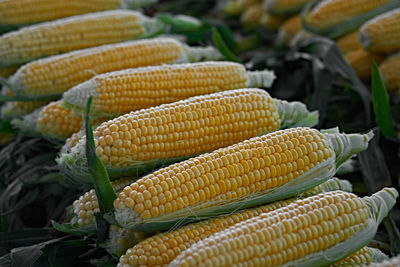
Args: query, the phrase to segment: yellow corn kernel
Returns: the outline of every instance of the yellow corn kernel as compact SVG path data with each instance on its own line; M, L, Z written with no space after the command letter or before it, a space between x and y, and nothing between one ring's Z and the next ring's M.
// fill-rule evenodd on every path
M240 265L279 266L286 264L293 266L307 262L312 266L318 263L326 266L349 255L374 237L379 224L393 206L398 195L397 191L393 188L385 189L370 197L360 198L353 194L340 191L328 192L297 201L285 207L269 212L260 215L238 223L193 245L182 253L172 262L169 266L231 266ZM379 211L379 206L385 206L385 211Z
M379 250L374 248L371 248L366 246L340 261L336 263L331 265L330 267L361 266L365 266L370 264L374 262L380 262L388 258L387 257L387 256Z
M74 108L79 115L84 109L88 98L93 95L93 100L90 113L94 116L106 116L113 117L127 113L132 111L155 106L166 103L169 103L197 95L202 95L232 89L250 87L270 87L275 77L272 72L268 71L254 72L246 72L245 67L241 64L230 62L214 62L209 62L156 66L131 69L103 74L95 77L68 90L63 96L65 104L69 107Z
M395 91L400 92L400 77L399 73L400 67L400 53L398 53L393 55L386 58L379 66L379 70L382 77L384 83L388 91L392 91L393 92Z
M362 47L360 41L360 35L358 31L355 31L351 33L337 39L336 42L337 45L343 54L344 54L358 50L363 48Z
M373 0L375 1L367 0L324 0L319 2L305 18L307 24L315 28L326 28L335 26L340 23L345 22L356 16L369 12L391 2L391 0Z
M18 30L7 33L0 36L0 66L9 66L21 64L29 61L47 56L68 52L74 50L96 46L104 44L121 42L126 40L139 38L145 33L149 23L157 24L158 22L134 11L124 10L111 10L74 16L24 27Z
M301 17L300 15L296 15L286 20L279 28L277 40L277 44L282 44L289 45L290 43L297 34L302 30Z
M79 227L86 225L93 224L95 223L94 213L100 212L98 200L94 189L93 189L80 196L78 200L74 201L73 206L73 213L74 215L71 220L71 224L76 225ZM137 179L136 177L132 178L133 177L125 177L111 182L113 188L115 192L119 192L121 190L126 186L130 184Z
M121 5L121 0L87 0L83 1L79 0L70 0L66 1L62 0L2 0L0 3L0 24L12 25L25 24L29 24L71 16L81 14L117 8Z
M133 246L140 241L144 240L147 236L145 233L139 232L133 230L127 229L112 225L110 225L109 230L109 239L105 242L105 247L109 253L118 257L125 253L128 248Z
M316 0L264 0L263 2L263 6L267 13L277 15L286 15L295 14L299 12L307 3L315 1Z
M221 55L212 47L190 47L172 38L153 38L151 39L131 41L116 44L106 45L79 50L60 55L49 57L31 62L22 67L10 78L9 83L15 88L14 91L22 95L35 95L58 94L68 90L72 87L89 79L98 74L130 68L134 68L146 66L166 64L182 62L198 61L204 58L216 59L220 59Z
M361 43L364 48L373 52L381 53L396 52L400 49L400 7L391 11L382 14L368 21L361 27L360 31Z
M346 62L351 66L359 77L360 79L364 80L368 80L371 78L372 66L373 61L374 61L378 64L382 62L384 58L384 56L383 55L367 51L363 49L360 49L346 54L345 57Z
M291 199L277 202L270 204L234 213L231 215L213 219L206 220L201 222L185 226L176 230L166 232L155 235L142 241L133 247L127 250L126 254L121 257L118 267L139 266L139 258L141 255L140 264L148 266L167 265L186 249L192 245L208 237L217 232L224 230L233 225L240 222L259 215L263 213L272 211L286 206L296 201L296 197ZM309 191L305 192L301 197L305 197L318 194L318 193L331 191L341 189L351 189L351 184L344 180L342 181L336 178L333 178ZM157 256L161 256L162 262L153 261ZM150 244L158 244L155 246ZM162 250L165 246L166 250Z

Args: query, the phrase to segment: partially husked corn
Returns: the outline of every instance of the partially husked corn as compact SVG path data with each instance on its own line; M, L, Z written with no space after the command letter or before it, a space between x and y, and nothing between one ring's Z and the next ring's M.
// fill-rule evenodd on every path
M399 193L393 188L386 188L370 197L360 198L353 194L340 191L328 192L297 201L285 207L269 212L260 215L238 223L223 231L215 234L193 245L177 257L169 266L238 266L242 265L279 266L286 264L290 266L327 266L338 261L351 254L362 247L373 238L380 223L394 205Z
M76 110L76 114L81 114L85 107L89 97L93 96L91 111L92 117L115 117L132 111L155 106L166 103L169 103L197 95L202 95L227 90L249 87L270 87L275 77L272 71L246 71L245 67L241 64L230 62L218 62L208 61L210 62L167 65L146 67L113 72L98 75L89 80L74 87L64 93L63 98L66 106Z
M318 113L308 111L304 104L297 102L287 102L272 98L265 90L252 88L234 90L194 97L176 102L129 113L102 124L94 131L94 136L97 154L109 172L111 178L124 174L143 172L142 168L146 166L152 168L166 162L176 162L186 158L233 144L255 136L263 134L283 128L301 125L310 126L315 125L318 119ZM85 136L83 136L75 146L69 151L64 152L59 159L60 169L67 174L70 170L73 177L85 177L87 170L85 151Z
M70 52L65 54L53 56L31 62L23 66L9 79L9 83L13 86L15 92L21 95L38 95L59 94L64 92L72 87L89 79L98 74L130 68L176 63L182 63L199 61L204 59L213 60L221 59L222 55L215 49L211 47L190 47L172 38L153 38L151 39L130 41L116 44L112 44L89 48Z
M386 88L387 88L388 91L396 92L394 91L400 92L400 53L397 53L386 58L379 66L379 71Z
M373 52L382 53L395 52L400 50L400 7L389 12L387 12L368 21L361 27L360 32L361 43L364 48Z
M127 10L111 10L74 16L24 27L18 30L7 33L0 36L0 66L12 66L28 62L35 59L76 50L105 44L114 43L140 38L162 27L161 22L145 16L138 12Z
M329 32L337 27L345 29L346 28L340 24L347 23L351 23L356 29L364 21L371 17L376 16L379 12L383 12L384 6L390 8L390 4L392 4L392 0L349 0L321 0L305 17L306 29L318 32Z
M143 265L150 266L164 266L168 264L186 249L197 242L206 238L217 232L224 230L233 225L240 222L259 215L288 205L294 202L296 198L280 201L243 211L239 211L229 215L206 220L198 223L192 224L173 230L155 235L144 240L126 251L125 255L121 256L118 267L127 267ZM302 198L324 192L339 190L351 191L351 184L345 180L340 180L336 178L332 178L324 183L308 191L301 195Z
M379 64L383 61L384 57L384 55L376 53L370 52L361 48L361 49L351 52L348 53L344 56L346 61L354 70L360 79L364 80L368 80L371 78L372 68L372 64L374 61L378 64Z
M304 6L308 3L313 2L315 2L315 0L264 0L263 3L263 7L266 11L268 13L274 15L290 15L294 14L299 13Z
M348 266L346 267L353 266L365 266L375 262L380 262L388 258L387 256L378 249L365 246L361 249L340 261L331 265L330 267L343 267Z
M61 0L2 0L0 3L0 24L13 25L38 23L43 21L52 20L65 17L92 12L118 8L121 4L121 0L67 0L69 1Z
M290 43L293 39L302 29L301 19L301 15L295 15L284 22L279 28L277 39L277 44L284 44L289 45Z
M95 223L94 213L100 212L98 200L94 189L93 189L80 196L78 200L74 201L73 206L73 216L71 220L71 224L78 226L76 227L81 227L87 225ZM125 177L111 182L114 191L118 192L131 183L137 179L133 177Z
M314 129L306 128L294 128L274 132L258 137L177 163L158 170L140 179L123 190L114 202L116 220L123 226L128 228L153 231L170 227L176 223L195 221L211 215L225 214L237 209L251 207L291 197L307 190L325 181L333 176L337 167L352 155L359 152L367 147L371 136L355 134L351 135L341 134L334 130L322 133Z
M336 40L336 43L339 48L343 54L349 53L354 51L362 49L362 47L360 41L360 36L359 31L355 31L353 32L348 34Z

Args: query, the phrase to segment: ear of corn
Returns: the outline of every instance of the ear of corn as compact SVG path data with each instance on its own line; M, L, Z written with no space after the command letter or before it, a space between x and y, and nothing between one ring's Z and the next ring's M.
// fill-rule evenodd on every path
M282 16L278 16L270 15L264 12L260 18L259 21L259 25L271 31L277 31L287 18L287 17Z
M25 63L38 58L68 52L74 50L96 46L109 43L115 43L133 39L142 38L159 32L163 29L164 25L157 20L147 17L136 11L122 10L112 10L75 16L38 24L22 28L17 31L10 32L0 36L0 66L11 66Z
M338 47L341 51L344 54L358 50L363 48L362 47L360 41L360 35L358 31L354 31L354 32L348 34L336 40L336 43Z
M318 113L308 111L304 104L297 102L287 102L271 98L267 92L261 89L240 89L190 98L185 100L152 108L139 110L122 116L104 123L97 128L94 132L97 154L105 166L111 179L123 175L137 174L164 164L180 161L189 157L230 145L252 137L287 127L316 125L318 118ZM85 152L85 140L83 136L77 144L61 156L58 160L61 170L68 176L74 179L90 180Z
M365 266L375 262L381 262L388 258L387 256L378 249L372 248L366 246L340 261L331 265L331 267L360 266Z
M288 205L294 202L297 198L281 201L258 207L242 211L236 212L230 215L209 219L198 223L192 224L173 230L155 235L142 241L138 244L131 248L125 247L126 254L120 257L120 261L118 266L126 266L124 267L144 265L149 266L154 266L158 265L163 266L167 265L186 249L195 243L208 237L217 232L222 231L235 224L266 212L269 212ZM320 193L342 189L343 190L351 190L351 184L347 181L333 178L309 191L301 195L302 198ZM115 246L114 242L110 242L109 247Z
M382 77L384 84L388 91L395 92L395 91L400 92L400 53L397 53L386 58L379 66L379 71Z
M317 0L264 0L263 3L263 8L265 9L268 14L282 16L282 15L286 16L296 14L300 12L301 10L307 3L319 1Z
M265 266L327 266L340 260L350 255L364 246L375 236L378 226L394 205L399 193L393 188L386 188L370 197L359 198L353 194L340 191L328 192L297 201L287 206L249 219L211 236L195 244L178 256L169 266L197 266L201 265L230 266L237 264L243 264Z
M372 64L374 61L378 64L379 64L383 61L384 57L384 55L371 52L368 51L363 49L360 49L349 53L345 55L345 59L347 63L351 66L359 77L360 79L365 80L369 80L371 77L372 68Z
M284 45L289 45L291 41L296 35L296 34L300 32L302 28L301 21L301 17L300 15L296 15L286 20L279 29L276 43L279 45L286 44Z
M243 11L247 10L247 8L253 5L261 2L261 0L229 0L222 8L222 12L230 16L237 16L244 12Z
M361 43L364 48L370 51L380 53L396 52L396 51L400 50L400 7L391 11L378 16L367 22L361 27L360 32Z
M140 40L89 48L51 57L31 62L23 66L9 79L9 83L13 86L13 91L20 95L38 95L59 94L78 84L90 79L95 75L123 69L171 63L181 63L198 61L206 59L211 60L216 60L221 59L222 55L215 49L211 47L190 47L172 38L151 38L153 39Z
M92 95L93 99L91 110L92 117L115 117L132 111L172 102L198 95L202 95L232 89L250 87L270 87L275 77L273 73L269 71L246 71L245 67L241 64L230 62L211 62L155 66L131 69L98 75L91 79L72 88L63 94L64 106L74 109L77 115L81 115L85 108L87 100Z
M371 135L349 135L331 132L324 133L308 128L295 128L274 132L260 137L256 137L235 145L217 150L158 170L142 178L129 186L125 187L114 202L115 210L115 217L119 224L126 228L136 229L142 231L155 231L169 228L174 225L196 221L220 214L225 214L238 209L251 207L283 199L297 195L325 181L333 176L337 167L352 155L366 148Z
M12 123L14 127L19 129L23 133L30 136L39 136L58 141L63 141L75 133L79 132L83 125L83 121L81 117L75 116L71 110L63 108L61 105L61 101L54 101L45 106L38 109L29 114L17 119L13 119ZM92 122L93 125L97 125L105 120L99 119Z
M353 1L341 0L322 0L311 9L311 6L303 12L303 25L306 30L317 34L324 35L330 38L334 39L351 32L358 28L366 21L380 14L392 9L400 6L400 3L396 0L376 0L372 1L368 0L357 0Z

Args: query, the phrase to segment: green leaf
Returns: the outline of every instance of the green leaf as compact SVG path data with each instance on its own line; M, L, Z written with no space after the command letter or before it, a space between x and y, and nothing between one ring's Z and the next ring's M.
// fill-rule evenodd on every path
M91 234L95 234L96 232L95 226L93 225L89 225L78 227L76 227L72 225L69 223L65 223L61 224L57 222L52 220L51 222L54 228L55 229L60 232L66 233L70 235L81 236L87 236Z
M394 129L393 122L390 110L389 99L386 89L383 83L377 66L375 62L373 62L372 67L372 100L377 124L380 128L385 137L395 137L395 133Z
M10 121L8 121L0 120L0 132L5 133L16 133L17 131L12 128Z
M221 25L219 26L218 27L218 31L221 35L222 39L226 41L226 45L233 51L235 51L236 50L238 45L237 44L235 40L232 32L229 27L228 27L225 25Z
M175 16L168 14L161 14L156 17L165 24L170 26L171 27L170 31L173 33L181 33L190 32L198 30L202 27L202 22L198 19L197 18L185 15L175 15Z
M103 214L113 211L113 201L117 198L116 194L113 189L106 170L104 166L99 158L96 154L92 128L91 126L89 113L92 100L92 97L90 97L87 103L85 119L86 141L86 155L88 163L89 171L92 177L94 186L99 203L100 213Z
M227 60L236 62L241 63L241 61L229 48L223 39L221 35L216 28L212 28L212 38L213 42L216 47Z

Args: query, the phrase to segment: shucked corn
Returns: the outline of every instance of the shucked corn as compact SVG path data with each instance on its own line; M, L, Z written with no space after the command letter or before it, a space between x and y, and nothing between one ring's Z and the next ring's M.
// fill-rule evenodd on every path
M236 209L250 207L290 197L305 191L325 181L333 176L337 167L351 156L367 147L370 135L352 135L340 134L335 130L324 133L308 128L295 128L275 132L248 140L232 146L223 148L158 170L142 178L129 186L125 187L114 202L117 221L124 227L137 229L145 231L150 230L165 229L179 223L185 223L209 216L227 213Z
M380 223L394 205L399 193L393 188L386 188L370 197L360 198L350 193L339 191L325 193L299 200L285 207L265 213L234 225L226 230L217 233L193 245L177 257L169 266L230 266L237 265L276 266L326 266L336 262L353 253L362 247L374 237Z
M272 71L246 71L245 67L241 64L230 62L206 62L202 63L195 63L155 66L131 69L98 75L89 80L74 87L64 93L63 98L66 106L76 110L77 114L81 114L85 108L87 100L90 96L93 96L91 111L93 117L103 116L114 117L133 111L179 100L198 95L202 95L232 89L250 87L270 87L275 77Z
M222 217L218 217L182 227L178 229L158 234L142 241L126 251L125 255L121 256L118 267L127 267L143 265L150 266L164 266L168 264L186 249L197 242L206 238L217 232L224 230L233 225L240 222L259 215L288 205L294 202L297 198L293 198L288 200L280 201L254 208L238 212ZM341 189L351 191L351 184L347 181L333 178L301 195L302 198L324 192L332 191Z
M298 102L291 103L271 98L267 92L261 89L252 89L248 88L228 91L195 97L173 103L129 113L100 125L94 132L94 136L97 154L109 172L111 178L125 174L143 172L142 168L150 168L168 162L173 162L242 141L249 138L287 127L299 125L315 125L318 119L318 114L314 112L309 112L304 105ZM78 143L58 159L61 170L73 177L85 177L88 173L85 152L85 137L82 137Z
M400 53L397 53L386 58L379 66L379 70L385 85L388 91L400 93Z
M361 43L364 48L373 52L384 53L391 52L395 52L400 50L400 8L398 8L386 13L384 13L367 22L361 27L360 32Z
M29 61L47 56L68 52L74 50L96 46L109 43L115 43L140 38L158 31L163 27L162 23L155 19L147 17L136 11L124 10L111 10L74 16L21 28L20 30L7 33L0 36L0 66L9 66L21 64Z
M151 38L153 39L140 40L89 48L30 62L22 67L9 79L9 83L13 86L15 92L22 95L37 95L58 94L68 90L68 89L91 78L95 75L123 69L171 63L180 63L200 61L204 59L213 60L221 59L222 55L215 49L211 47L190 47L172 38Z

